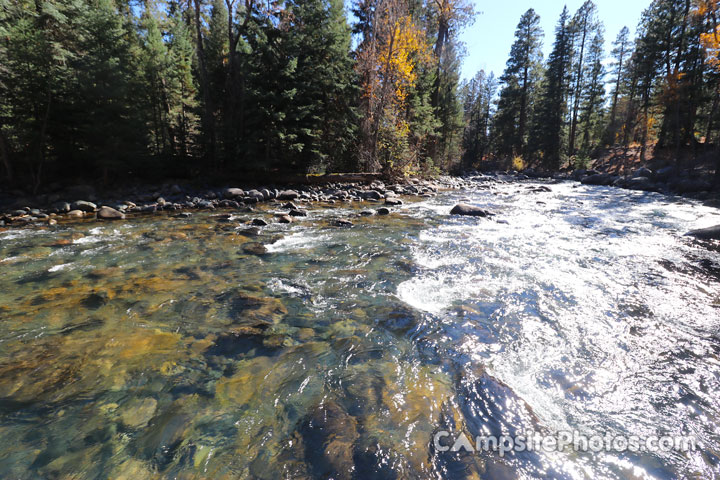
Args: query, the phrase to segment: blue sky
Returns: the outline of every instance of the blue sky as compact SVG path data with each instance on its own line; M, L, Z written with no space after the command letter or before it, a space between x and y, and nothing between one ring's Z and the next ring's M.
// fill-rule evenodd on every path
M566 2L559 2L555 0L474 0L476 11L481 11L474 24L466 28L461 37L467 48L467 56L464 60L463 78L471 78L478 70L493 71L497 77L502 74L514 39L514 31L521 16L528 8L534 8L541 18L541 25L545 33L544 47L545 59L550 52L554 36L554 29L565 3L572 14L580 7L584 0L570 0ZM605 26L606 49L609 53L612 43L623 26L628 26L633 37L642 12L649 6L651 0L595 0L599 12L599 16Z

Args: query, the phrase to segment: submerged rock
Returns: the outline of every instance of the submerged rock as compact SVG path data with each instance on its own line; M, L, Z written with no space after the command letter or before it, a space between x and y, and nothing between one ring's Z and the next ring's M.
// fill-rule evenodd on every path
M290 217L291 216L296 217L307 217L308 215L309 214L305 211L297 209L294 209L289 212Z
M120 412L120 418L124 424L132 428L141 428L146 426L153 417L157 409L157 401L153 398L138 399L136 398L131 400Z
M323 478L330 476L337 478L353 478L351 473L355 469L354 458L354 447L359 437L357 420L334 401L326 401L313 409L300 431L306 447L306 460L312 465L314 470Z
M117 210L111 207L103 206L98 210L97 214L97 218L101 219L110 220L118 220L125 219L125 215Z
M251 220L251 225L256 226L267 226L268 224L265 220L258 218Z
M280 223L285 224L289 224L293 222L293 217L290 215L283 214L277 216L279 224Z
M450 214L455 215L472 216L487 217L493 214L479 207L461 203L455 206L451 211Z
M687 233L686 236L691 236L699 239L710 240L720 240L720 224L715 226L703 229L694 230Z
M385 207L382 207L377 210L377 214L382 216L383 215L388 215L391 213L389 209Z
M241 235L250 237L251 236L258 236L261 232L259 228L255 227L249 227L251 228L244 229L239 232Z
M399 198L390 196L392 197L387 197L385 201L385 205L392 206L399 206L403 205L403 202Z
M243 252L247 254L259 255L263 255L269 252L263 243L255 242L251 242L243 245Z
M352 227L353 225L353 223L347 220L339 219L338 219L333 222L334 227L335 226L342 227Z

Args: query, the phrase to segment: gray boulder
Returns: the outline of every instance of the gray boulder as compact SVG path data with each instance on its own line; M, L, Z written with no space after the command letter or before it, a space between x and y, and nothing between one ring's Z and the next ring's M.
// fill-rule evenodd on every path
M720 240L720 224L712 227L691 231L685 235L690 236L700 239L709 240Z
M708 181L701 179L685 178L681 178L674 181L670 181L670 186L672 190L679 194L694 193L712 190L712 184Z
M70 211L71 207L69 203L62 201L61 201L53 203L51 209L56 213L66 213Z
M384 196L379 192L375 190L371 190L367 191L359 192L360 197L366 200L381 200Z
M125 219L125 215L117 210L113 208L106 206L102 206L97 213L97 218L107 220L118 220Z
M645 167L641 167L633 172L633 177L642 177L653 178L654 174L653 171L648 168Z
M297 199L300 195L297 191L291 190L285 190L278 193L277 198L279 200L293 200Z
M474 206L462 203L455 205L449 214L456 215L470 216L487 217L493 214L479 207Z
M227 188L222 191L224 199L233 199L245 196L245 192L242 189L238 188Z
M655 178L659 181L667 181L678 175L678 171L677 167L673 166L668 166L663 168L659 169L655 172Z
M607 186L612 185L617 178L616 176L606 173L596 174L587 176L582 179L581 183L586 185Z
M71 206L71 210L79 210L85 212L96 212L97 207L94 203L86 201L80 200L73 202Z
M260 202L265 200L265 196L259 191L255 189L245 192L245 196L250 198L254 198L257 202Z
M650 191L657 189L650 178L643 176L639 177L635 177L630 179L625 182L626 188L635 190Z

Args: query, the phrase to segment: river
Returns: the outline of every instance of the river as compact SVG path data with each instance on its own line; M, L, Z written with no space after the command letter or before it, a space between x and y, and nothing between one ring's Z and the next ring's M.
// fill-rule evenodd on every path
M434 198L409 199L389 216L358 217L367 204L309 205L309 217L288 225L272 224L257 231L242 224L254 217L239 212L228 219L206 211L184 218L155 214L116 223L77 223L48 228L9 229L0 234L0 478L27 479L373 478L392 479L560 478L623 479L720 478L720 255L718 247L682 236L688 230L720 224L720 211L683 198L568 183L549 184L550 192L536 191L537 183L481 183L471 190L443 192ZM577 448L518 448L519 435L557 438L567 434L618 439L665 437L692 440L695 448ZM463 435L476 447L477 436L515 442L514 450L444 451ZM449 209L461 200L496 212L492 219L449 216ZM335 218L352 218L352 228L334 227Z

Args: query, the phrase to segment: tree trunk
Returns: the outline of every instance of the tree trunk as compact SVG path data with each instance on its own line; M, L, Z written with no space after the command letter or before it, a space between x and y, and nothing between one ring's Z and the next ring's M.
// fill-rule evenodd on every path
M194 10L196 33L196 46L200 75L200 87L202 91L203 103L202 123L204 132L207 137L207 142L205 155L211 162L215 162L215 151L216 141L212 101L210 94L205 51L204 47L200 14L200 0L194 0Z
M711 141L711 137L713 124L713 120L717 112L720 101L720 88L717 88L710 114L708 119L708 123L706 132L705 137L705 144L709 144Z
M610 123L611 128L615 129L617 106L623 70L623 64L626 46L623 41L619 55L618 71L617 76L615 88L613 94L611 110ZM613 131L613 136L615 134ZM614 137L613 142L614 144Z
M6 171L6 174L8 182L13 182L13 171L12 166L10 160L7 142L4 135L0 129L0 158L1 158Z
M527 119L527 114L528 94L529 68L528 64L529 60L529 51L525 63L523 78L523 85L520 108L519 129L518 133L519 141L519 155L523 158L525 151L525 143L524 139L525 135Z
M37 194L42 181L42 174L45 161L45 149L46 133L51 107L52 96L48 94L47 104L45 110L41 119L38 119L40 126L41 124L39 135L37 150L37 164L36 169L33 173L34 178L33 181L33 194Z
M580 104L581 95L582 75L584 55L584 51L587 34L587 20L583 25L581 47L578 62L577 74L572 115L571 122L571 126L569 142L569 155L571 156L575 154L575 138L577 133L578 115Z

